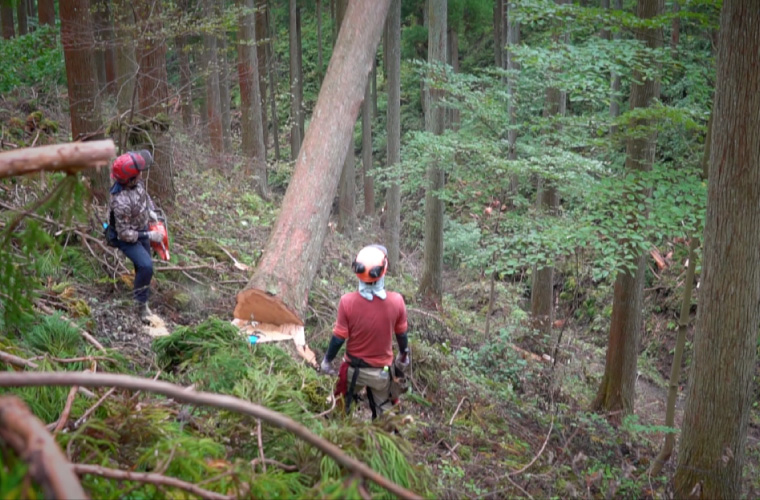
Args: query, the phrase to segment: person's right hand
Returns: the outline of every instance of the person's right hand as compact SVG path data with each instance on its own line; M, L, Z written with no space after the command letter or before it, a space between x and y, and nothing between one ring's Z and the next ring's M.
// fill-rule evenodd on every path
M163 239L163 234L159 231L150 231L146 234L148 235L148 239L152 242L161 243Z

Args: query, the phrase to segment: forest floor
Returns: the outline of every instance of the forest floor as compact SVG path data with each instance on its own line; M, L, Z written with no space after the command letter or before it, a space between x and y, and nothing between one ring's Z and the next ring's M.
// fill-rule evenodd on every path
M566 325L547 340L536 336L527 325L522 286L518 283L498 282L490 336L484 336L484 312L488 302L489 284L470 272L448 269L445 281L447 290L442 311L425 311L414 299L422 252L405 253L399 276L388 277L388 288L402 292L407 299L413 351L412 388L400 408L414 422L401 428L401 437L411 443L411 462L429 471L430 496L438 498L509 498L517 496L540 498L658 498L670 496L667 477L673 477L674 456L660 477L649 477L647 468L663 442L664 406L674 335L670 324L675 306L651 314L642 344L634 416L613 427L605 416L587 411L603 373L607 318L602 311L611 304L611 291L601 290L593 318L573 319L574 310L558 309L558 316L567 316ZM179 204L167 208L174 260L170 263L157 262L151 308L163 319L169 332L215 317L231 321L236 292L246 284L278 212L277 201L265 202L249 192L234 169L198 170L197 165L213 162L187 142L177 142L175 152ZM88 306L83 319L100 342L124 356L132 373L160 375L153 339L136 317L131 298L131 266L119 252L104 247L88 252L80 239L73 238L66 244L78 247L90 268L88 277L67 268L43 291L41 299L48 305L73 315L80 300ZM307 340L320 359L328 342L339 297L355 285L348 265L355 250L383 233L376 219L360 219L356 233L349 239L331 229L325 243L322 262L310 294ZM745 490L750 497L758 487L760 419L754 410L750 430ZM1 201L20 208L41 191L37 179L27 178L0 192ZM674 299L676 276L662 277L648 296L647 311ZM105 220L104 205L91 214L89 234L99 237L99 220ZM680 391L675 424L680 424L684 401ZM369 418L364 407L357 414Z

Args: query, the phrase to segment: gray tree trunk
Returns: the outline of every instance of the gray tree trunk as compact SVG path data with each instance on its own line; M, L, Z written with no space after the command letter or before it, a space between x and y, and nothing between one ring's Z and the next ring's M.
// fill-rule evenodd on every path
M392 0L385 27L385 36L386 50L383 54L386 68L387 106L387 156L386 160L389 167L398 164L400 160L400 62L401 0ZM400 250L401 200L400 184L397 178L386 190L385 237L385 243L388 250L389 272L397 274L399 267Z
M425 201L424 267L419 289L419 293L428 307L440 307L443 293L443 240L444 204L436 192L444 189L445 179L444 172L440 164L442 158L432 162L427 169L427 184ZM428 1L428 63L443 64L447 61L447 0ZM445 120L445 108L443 104L443 90L430 88L426 94L425 130L435 135L443 135Z
M674 480L676 498L687 498L698 488L701 498L740 498L743 493L740 482L744 463L748 421L754 400L753 395L758 329L760 321L760 261L757 257L760 239L760 139L755 132L760 128L760 74L757 70L757 55L760 51L760 21L757 16L757 3L751 0L724 2L721 15L717 62L717 76L713 114L714 118L710 159L707 209L705 222L702 279L694 340L694 352L679 447L679 458Z
M221 100L219 82L219 62L217 54L218 49L217 44L217 37L212 32L203 34L205 54L204 52L206 79L207 128L211 147L214 153L219 154L224 151L224 145ZM204 12L207 19L213 18L215 12L213 0L204 0Z
M611 72L611 84L610 109L609 107L611 120L613 123L620 114L620 104L621 76L614 71ZM614 8L617 10L622 10L622 0L614 0ZM613 124L610 128L610 134L613 138L617 133L617 126ZM613 36L613 40L619 40L622 36L619 30Z
M506 67L509 73L507 79L507 92L509 97L508 112L510 128L508 132L508 158L511 162L517 159L516 144L518 133L516 119L515 89L517 77L515 73L519 71L519 65L515 60L512 48L519 44L520 34L520 24L513 19L514 9L513 4L509 3L507 10L506 61ZM510 175L510 184L509 191L511 196L516 196L519 189L519 179L517 174Z
M134 27L136 22L131 7L131 0L117 0L114 2L116 33L115 55L116 59L116 82L117 110L121 116L131 110L135 95L137 66L135 48L136 31Z
M297 4L297 0L289 0L289 46L290 76L291 110L290 138L291 152L291 157L294 161L299 154L301 142L300 115L301 103L298 97L301 93L299 89L301 83L299 79L298 54L299 52L298 45L299 41L298 37L297 20L298 13Z
M281 158L279 140L279 122L276 110L276 93L274 89L277 89L276 80L276 61L273 46L273 39L275 32L273 25L274 22L271 8L267 7L267 24L270 35L270 40L267 46L267 61L268 63L266 68L268 76L269 86L272 90L269 92L271 109L272 125L272 132L275 151L275 159L278 163Z
M364 200L364 212L365 216L374 216L375 204L374 184L372 176L372 164L373 160L372 147L372 110L373 106L371 90L371 78L368 78L368 82L365 91L364 101L362 105L362 152Z
M247 161L246 172L253 180L254 189L264 199L268 198L266 153L264 142L261 103L259 92L259 71L256 47L252 45L252 41L256 41L255 20L252 12L240 16L238 38L238 78L241 96L241 122L242 148ZM238 7L252 9L254 0L237 0Z
M264 145L266 150L269 138L268 125L267 100L267 79L268 75L266 70L269 66L268 49L272 42L267 25L267 20L271 13L267 5L267 0L255 0L256 9L255 16L256 50L258 65L259 83L259 93Z
M229 154L232 150L231 122L230 81L230 76L227 52L227 45L226 32L223 30L217 38L217 51L219 71L219 96L221 108L221 118L223 143L224 153Z
M615 412L612 420L619 421L633 410L639 337L642 324L642 304L644 277L646 266L645 256L636 250L635 272L620 270L617 275L614 287L613 309L603 378L591 409L598 411ZM626 170L651 170L655 154L657 133L652 120L640 119L633 126L650 130L646 135L629 138L626 143ZM630 109L648 107L660 94L660 80L649 79L639 71L634 71L632 84L630 102ZM650 48L662 48L663 36L661 28L641 28L636 30L636 37ZM663 13L663 0L638 0L637 16L642 19L648 19ZM630 193L640 198L648 195L632 188ZM656 63L653 59L648 62L653 68Z

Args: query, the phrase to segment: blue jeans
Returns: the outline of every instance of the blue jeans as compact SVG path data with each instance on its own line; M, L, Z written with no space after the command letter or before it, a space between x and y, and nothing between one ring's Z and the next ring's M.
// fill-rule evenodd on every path
M151 255L150 243L147 237L143 238L139 238L137 242L129 243L117 239L117 246L133 263L135 267L134 292L134 297L137 302L146 303L148 300L150 292L150 284L153 274L153 265Z

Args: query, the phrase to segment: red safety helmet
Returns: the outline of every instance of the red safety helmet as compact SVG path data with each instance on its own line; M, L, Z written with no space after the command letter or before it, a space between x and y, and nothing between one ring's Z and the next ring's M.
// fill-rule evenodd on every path
M373 283L377 281L385 275L387 270L388 264L387 252L386 248L380 245L370 245L361 249L352 263L352 269L356 274L359 280L366 283Z
M125 184L135 177L139 175L141 171L147 170L152 165L153 161L151 153L146 150L141 150L136 152L128 152L116 158L111 167L111 177L120 183Z

